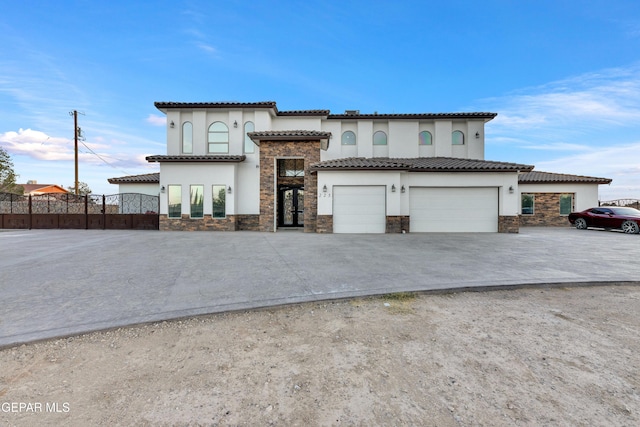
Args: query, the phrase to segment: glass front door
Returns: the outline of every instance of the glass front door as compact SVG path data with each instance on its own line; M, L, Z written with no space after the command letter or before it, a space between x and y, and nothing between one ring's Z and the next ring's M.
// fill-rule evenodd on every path
M304 224L304 190L302 187L284 186L280 186L278 193L278 227L302 227Z

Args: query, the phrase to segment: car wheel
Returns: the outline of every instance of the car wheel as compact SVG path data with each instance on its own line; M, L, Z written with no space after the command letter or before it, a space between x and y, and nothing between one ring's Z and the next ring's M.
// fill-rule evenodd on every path
M582 218L579 218L575 220L575 227L578 229L587 229L587 225L586 220Z
M621 227L624 232L630 234L637 234L640 230L640 229L637 223L632 221L627 221L623 222Z

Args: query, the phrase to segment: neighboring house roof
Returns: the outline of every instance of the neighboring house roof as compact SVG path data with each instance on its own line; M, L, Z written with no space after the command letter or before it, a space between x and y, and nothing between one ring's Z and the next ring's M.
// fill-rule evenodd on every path
M522 164L481 160L442 157L420 158L353 158L348 158L329 160L313 164L310 169L313 171L328 170L403 170L411 172L514 172L531 171L535 166Z
M246 155L203 155L199 156L189 155L155 155L153 156L147 156L146 159L149 162L160 162L158 163L167 162L241 162L246 159Z
M538 183L582 183L605 184L610 184L613 179L576 175L544 172L538 171L532 171L519 175L519 184Z
M16 184L24 187L24 195L33 194L58 193L67 193L69 192L60 185L52 184Z
M339 120L348 119L423 119L427 120L438 119L481 119L488 121L496 117L497 113L483 112L451 113L386 114L360 114L358 110L347 111L343 114L331 114L330 110L323 109L305 110L278 111L275 101L262 101L249 103L235 102L155 102L156 108L164 112L170 109L203 109L226 108L261 108L272 109L277 116L325 116L329 119L335 119Z
M139 175L126 176L122 177L109 178L108 182L112 184L123 184L144 183L157 184L160 180L160 175L157 171L156 173L152 173Z

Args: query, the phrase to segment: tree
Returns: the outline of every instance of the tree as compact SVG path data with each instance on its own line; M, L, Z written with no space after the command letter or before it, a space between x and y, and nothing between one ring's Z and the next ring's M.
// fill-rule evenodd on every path
M92 193L92 191L88 185L87 183L79 181L78 184L78 195L82 195L83 196L88 195ZM67 187L68 191L75 194L75 185Z
M21 186L16 184L16 180L19 175L16 175L14 171L14 166L10 156L9 155L6 150L0 147L0 192L20 194L24 194L24 188Z

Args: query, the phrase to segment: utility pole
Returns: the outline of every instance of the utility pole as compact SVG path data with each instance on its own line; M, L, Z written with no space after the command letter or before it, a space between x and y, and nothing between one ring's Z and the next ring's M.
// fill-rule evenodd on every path
M74 139L75 161L75 195L77 196L79 192L78 160L78 135L79 131L78 126L78 119L77 117L78 113L75 109L73 112L74 120Z
M74 156L75 162L75 195L77 196L79 193L79 185L78 162L78 141L81 135L81 130L78 126L78 110L74 110L68 114L72 115L74 118L74 150L75 158Z

